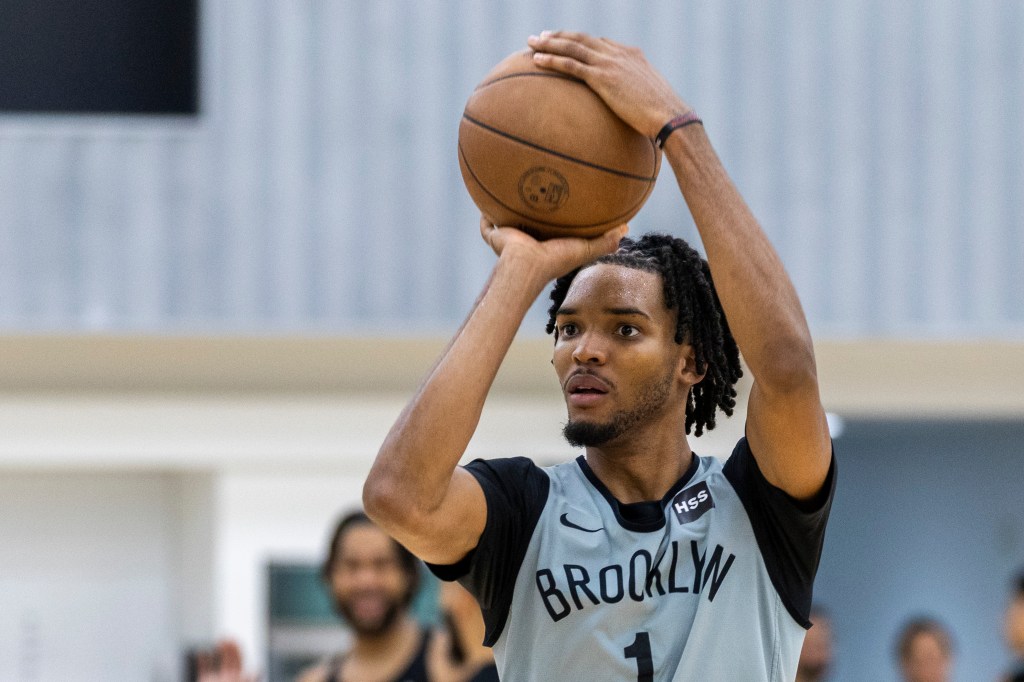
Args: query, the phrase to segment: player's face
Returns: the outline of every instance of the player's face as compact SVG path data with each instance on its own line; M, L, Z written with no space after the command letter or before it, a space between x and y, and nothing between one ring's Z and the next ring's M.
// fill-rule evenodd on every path
M410 587L409 575L402 568L394 542L381 529L369 524L359 524L348 529L339 540L338 552L330 577L330 583L337 609L357 634L367 636L379 635L392 626L404 609Z
M583 269L575 278L556 317L556 338L553 361L568 408L565 436L573 445L596 446L611 442L637 426L661 419L671 420L678 429L680 415L685 414L686 378L683 368L693 366L689 347L675 343L675 313L665 306L662 280L658 274L617 265L601 264Z

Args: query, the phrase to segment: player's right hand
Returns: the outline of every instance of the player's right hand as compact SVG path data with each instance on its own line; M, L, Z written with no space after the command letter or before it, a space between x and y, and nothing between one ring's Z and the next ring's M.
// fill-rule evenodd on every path
M557 238L539 241L516 227L497 226L482 214L480 224L481 236L500 258L520 258L526 260L539 269L539 273L549 281L617 250L620 241L629 231L628 225L624 224L609 230L603 234L592 238Z
M627 46L607 38L599 38L573 31L544 31L538 36L529 36L528 45L535 51L534 60L538 66L560 72L582 80L622 119L641 134L653 139L664 124L674 117L693 110L675 92L670 84L649 62L639 48Z

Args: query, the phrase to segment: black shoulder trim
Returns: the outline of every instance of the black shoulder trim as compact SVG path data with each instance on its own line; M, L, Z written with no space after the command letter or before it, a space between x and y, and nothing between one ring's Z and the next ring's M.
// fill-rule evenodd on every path
M481 607L486 627L484 645L493 646L501 634L507 620L519 571L535 529L548 499L550 484L549 476L530 459L523 457L475 461L464 467L476 478L484 492L487 505L487 518L484 530L476 547L454 565L427 565L442 580L457 580L475 596Z
M809 617L813 594L813 583L819 563L824 540L824 534L834 495L836 480L836 461L833 453L828 474L822 488L814 497L805 501L797 500L767 481L764 477L750 449L746 438L742 438L725 464L724 473L739 497L746 511L771 582L790 615L806 629L812 626Z

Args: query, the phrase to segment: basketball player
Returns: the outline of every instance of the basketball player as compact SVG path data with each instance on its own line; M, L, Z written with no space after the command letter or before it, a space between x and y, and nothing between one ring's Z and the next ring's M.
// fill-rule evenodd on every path
M528 40L538 65L585 80L628 125L661 144L700 233L709 262L681 240L657 234L620 242L625 226L593 239L534 240L519 230L481 222L482 236L499 258L472 312L389 433L364 485L367 513L446 579L459 579L480 602L502 680L793 681L834 486L831 444L820 400L811 338L794 288L773 248L730 181L692 111L635 48L573 32L544 33ZM554 336L553 362L569 411L564 436L586 454L562 464L542 469L523 457L458 464L473 434L489 388L526 311L548 282L555 278L549 327ZM754 380L747 404L746 433L726 462L692 452L686 435L715 427L716 411L733 412L740 348Z
M327 558L322 568L322 575L334 599L336 608L354 634L351 649L305 672L298 678L300 682L337 682L370 680L404 682L427 682L433 678L428 675L429 634L410 615L409 608L419 583L418 560L386 534L361 512L353 512L339 521L330 544Z

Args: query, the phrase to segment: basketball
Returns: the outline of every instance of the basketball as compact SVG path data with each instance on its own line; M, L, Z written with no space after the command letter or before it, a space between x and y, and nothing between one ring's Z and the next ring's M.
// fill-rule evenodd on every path
M470 195L483 214L495 224L518 227L540 239L559 237L594 237L631 219L640 210L654 186L661 164L661 153L652 140L641 135L616 116L596 93L578 79L534 66L532 51L522 51L505 58L486 76L469 97L458 130L459 167Z

